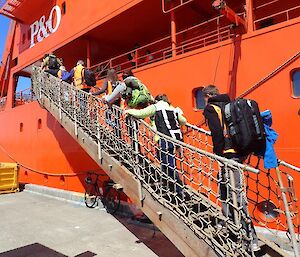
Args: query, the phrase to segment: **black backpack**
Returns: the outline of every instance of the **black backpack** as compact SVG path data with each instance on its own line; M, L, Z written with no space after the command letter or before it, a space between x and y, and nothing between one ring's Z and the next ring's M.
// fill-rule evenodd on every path
M260 112L257 102L253 100L242 99L238 99L225 105L222 109L226 126L227 124L228 133L232 141L234 148L240 153L246 155L252 153L259 154L263 153L266 145L266 140L265 131L262 118Z
M85 82L87 86L95 86L96 84L96 80L94 72L88 69L84 69L84 82Z
M49 56L49 63L48 68L51 69L59 69L60 67L60 66L57 60L57 57L53 56Z

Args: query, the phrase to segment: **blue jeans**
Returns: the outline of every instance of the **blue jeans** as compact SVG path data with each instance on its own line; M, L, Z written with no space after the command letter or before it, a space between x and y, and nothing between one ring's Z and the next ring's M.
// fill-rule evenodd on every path
M225 168L223 166L218 176L219 181L220 179L219 187L220 199L222 202L222 209L224 216L229 217L233 221L235 215L234 210L231 204L233 204L233 193L231 189L228 190L226 183L229 183L229 174L225 172ZM242 211L245 217L250 221L249 225L245 220L243 217L241 221L242 226L248 234L248 236L253 236L253 243L258 244L258 238L248 210L248 208L245 198L244 200L243 192L237 192L237 201L238 207L242 207ZM234 188L241 191L243 181L241 176L243 176L238 169L232 169L233 173L234 181ZM233 160L242 163L242 159L236 158L230 158ZM230 203L225 202L229 197Z
M105 111L105 120L106 124L112 128L113 128L116 138L121 139L122 139L121 127L120 120L120 116L121 116L119 111L113 111L113 109L109 108Z
M160 149L159 150L157 154L158 154L158 158L161 163L161 170L167 175L169 179L168 178L167 184L169 185L169 189L173 192L182 193L182 188L178 185L182 185L182 182L178 173L176 166L175 151L175 147L173 143L164 139L160 139L159 144Z

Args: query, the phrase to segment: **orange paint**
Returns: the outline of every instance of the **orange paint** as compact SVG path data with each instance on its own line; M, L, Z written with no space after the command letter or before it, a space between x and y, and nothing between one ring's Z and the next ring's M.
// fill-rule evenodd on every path
M284 4L258 8L252 1L247 0L248 32L242 32L237 28L235 37L233 31L229 29L222 34L220 28L210 35L208 30L214 31L210 22L196 29L187 29L201 23L218 15L211 7L211 1L200 1L195 4L187 4L175 10L176 20L161 11L160 1L146 0L128 0L78 1L64 0L50 1L46 4L36 0L28 5L29 0L24 0L22 4L14 10L13 15L24 23L18 23L8 38L3 58L3 64L7 64L7 57L11 57L6 81L4 65L0 68L0 96L7 96L5 111L0 111L0 143L6 152L0 149L0 161L6 162L11 161L7 153L19 162L36 170L52 173L78 173L99 168L96 164L67 133L54 118L36 102L29 103L14 107L15 77L21 74L28 74L26 68L40 60L44 54L53 51L63 59L67 69L71 69L79 58L87 61L89 65L94 66L102 62L104 66L124 69L132 67L126 53L132 51L136 43L146 47L138 50L138 64L143 65L134 70L136 76L140 78L151 91L153 95L160 93L167 93L174 106L180 106L191 124L197 124L203 119L201 110L195 110L194 89L211 83L217 85L221 91L235 97L240 95L299 51L300 8L296 9L297 1L291 0ZM299 57L247 96L259 103L261 110L269 109L273 112L274 128L280 135L276 147L279 158L300 166L300 139L297 135L300 127L300 118L298 114L300 99L292 97L291 80L291 71L300 68ZM84 175L60 177L41 175L21 168L20 178L22 182L33 183L82 192L84 185ZM61 10L65 3L65 13L61 12L61 21L56 31L38 43L35 35L35 45L31 47L31 25L40 20L43 15L48 19L54 6L59 6ZM280 12L294 7L293 11L283 12L284 17L288 16L288 20L280 22L281 16L273 18L278 24L259 29L262 24L259 20L275 12ZM155 60L150 63L145 62L145 51L149 48ZM239 14L240 1L232 1L232 9ZM300 186L300 174L293 174L296 180L296 188ZM54 15L52 27L56 25L57 17ZM120 59L110 59L124 53ZM161 49L164 49L164 56L160 57ZM165 37L168 39L150 44ZM253 13L248 7L254 6ZM223 19L218 25L224 25ZM101 87L101 80L96 83ZM178 33L175 37L175 26ZM172 36L170 29L172 23Z

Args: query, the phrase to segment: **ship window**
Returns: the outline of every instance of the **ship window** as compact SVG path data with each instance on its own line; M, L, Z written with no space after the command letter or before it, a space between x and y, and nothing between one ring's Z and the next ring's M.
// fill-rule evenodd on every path
M23 123L20 123L20 127L19 128L20 132L23 132L23 126L24 128Z
M15 100L14 107L19 106L32 101L31 84L31 79L30 77L18 76L17 74L16 79L16 85L15 96Z
M274 19L273 18L270 18L266 19L260 22L260 28L264 28L274 25Z
M205 105L205 102L204 97L202 92L203 88L204 87L200 87L193 90L194 101L194 105L196 109L204 109Z
M29 90L31 87L31 78L29 77L22 76L18 76L16 88L16 92L24 91L25 90L29 91Z
M18 64L18 57L16 57L13 61L13 66L17 66Z
M42 127L42 120L40 119L38 119L38 129L41 129Z
M66 2L63 2L62 5L62 14L65 14L66 12Z
M298 71L293 72L292 77L292 84L293 96L296 97L300 97L300 70L296 70Z
M61 184L64 184L65 182L65 178L62 174L62 176L60 176L60 180Z

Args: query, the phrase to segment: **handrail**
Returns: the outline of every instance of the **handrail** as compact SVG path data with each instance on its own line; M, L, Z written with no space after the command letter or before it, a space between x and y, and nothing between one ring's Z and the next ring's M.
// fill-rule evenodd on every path
M176 7L172 6L170 9L166 10L165 5L165 1L167 0L162 0L162 9L164 13L168 13L172 11L174 11L183 6L195 0L180 0L180 4L175 6Z
M300 51L298 52L275 69L270 73L264 77L259 81L251 87L237 97L238 98L242 98L244 97L255 90L267 81L273 77L279 72L283 69L288 65L293 62L300 57Z
M154 44L159 43L167 39L169 39L172 37L168 36L166 37L165 37L154 42L152 42L144 46L138 48L134 50L129 51L120 55L109 59L98 64L91 66L91 69L94 69L100 66L100 65L110 61L113 61L121 57L126 56L134 51L138 51L153 45Z
M205 134L207 136L211 136L211 132L197 126L189 123L187 123L186 126L191 129L198 131L201 133ZM295 171L300 172L300 167L298 167L287 162L282 160L278 160L278 162L279 164L289 168Z
M182 53L182 54L188 51L194 50L201 47L198 45L202 44L204 46L202 47L210 45L214 43L222 41L226 39L229 39L233 34L230 33L230 29L228 28L224 31L220 29L218 32L218 34L212 34L209 36L204 37L200 36L196 37L195 38L191 40L187 40L183 43L178 45L176 48L177 51L181 50L183 51L178 53ZM221 38L222 36L222 40L220 40Z
M293 11L300 8L300 5L293 7L283 11L267 16L264 17L256 20L254 22L255 24L261 21L271 18L284 14L286 14L286 21L290 20L289 19L289 12Z
M203 150L199 148L194 147L193 145L189 145L183 142L178 140L174 140L174 139L168 136L157 131L155 131L155 132L159 137L163 137L167 139L168 141L172 141L176 142L177 145L183 147L188 148L203 155L207 156L220 162L228 164L230 167L234 168L238 167L243 170L251 172L255 174L259 174L260 171L259 170L249 166L241 164L233 160L228 159ZM153 128L148 124L144 121L139 121L146 127L153 132ZM204 131L202 130L198 129L200 130L198 131ZM189 126L188 123L187 126Z
M273 0L271 1L266 3L253 8L255 10L262 8L277 2L281 0Z
M176 33L176 35L180 35L181 34L189 31L202 26L205 25L206 25L212 22L217 21L217 25L218 24L220 23L220 19L226 17L223 15L219 15L217 16L205 21L191 27L183 30Z
M291 169L295 171L300 172L300 167L295 166L291 164L281 160L279 160L279 164Z
M141 52L148 49L154 48L155 51L150 53L154 58L150 63L151 63L167 58L172 57L168 55L163 54L171 49L171 36L167 36L160 39L135 49L128 51L127 52L109 59L101 62L91 67L94 71L101 79L101 72L106 71L108 67L113 68L120 67L128 65L130 67L131 62L135 63L135 66L131 68L138 68L149 63L142 60L148 55L144 54L140 55ZM219 33L224 33L224 30L230 29L230 25L225 25L221 27L218 27L221 19L225 19L225 15L220 15L210 19L188 28L180 31L176 33L176 36L179 37L185 33L188 33L194 30L199 29L210 24L215 24L217 29L203 34L198 36L194 36L185 40L181 42L177 42L177 49L184 47L184 45L192 44L197 41L205 40L205 37L209 38L215 36L217 37L217 40L213 40L209 43L210 44L225 40L225 39L220 37ZM133 60L127 60L129 55L131 54L134 53L135 57ZM208 45L208 44L203 44L205 45L198 44L197 48L199 48ZM160 46L160 44L165 44L168 46ZM179 51L178 55L184 53ZM159 49L155 49L158 44ZM122 62L117 63L118 60ZM229 38L231 35L229 32ZM105 67L100 68L104 65ZM215 35L212 34L215 33Z
M212 37L216 37L222 33L227 31L230 30L230 25L217 29L209 32L202 34L193 38L185 40L185 41L179 43L178 46L179 48L182 45L190 44L194 43L200 39L204 40L208 39Z
M60 120L63 114L72 122L76 136L80 127L98 146L98 155L101 156L101 151L110 152L137 177L141 184L155 199L168 208L193 231L216 249L221 249L220 254L224 256L249 256L245 247L252 240L242 227L243 221L246 218L238 204L237 200L241 195L246 196L243 190L247 190L247 195L250 203L254 205L254 211L250 214L253 220L277 236L279 230L299 231L299 224L297 219L290 220L289 212L298 215L298 207L293 190L288 189L289 194L286 200L290 209L286 210L279 192L285 194L278 185L278 179L273 171L259 168L259 163L255 166L240 164L212 154L209 133L204 130L188 124L187 129L191 131L185 135L186 143L175 140L155 131L145 121L122 117L122 110L114 105L110 110L99 98L91 96L56 78L43 72L40 68L35 68L32 75L33 89L41 104L46 103L50 111L55 110L50 106L55 106L59 112ZM257 215L259 205L262 201L272 201L280 214L272 222L264 220L263 212ZM218 175L223 170L227 175L229 179L233 171L239 173L242 179L241 184L245 186L241 188L235 187L232 180L220 181ZM218 190L219 183L224 183L233 193L231 202L221 200ZM184 201L174 192L175 188L180 188L200 205L196 211L189 201ZM181 182L170 173L166 173L166 169L174 169L161 158L165 154L173 159ZM229 205L234 209L234 220L226 218L222 212L220 206ZM225 234L217 230L211 222L215 220L226 220ZM171 152L155 142L156 135L160 135L160 142L169 142L176 151ZM288 171L282 171L280 175L283 183L293 183L290 179L291 175ZM166 189L161 180L174 186L173 191ZM292 248L288 237L280 239L283 243ZM232 232L241 243L233 241L228 236ZM288 219L294 228L287 225L286 219ZM256 166L260 169L259 173L253 171L257 170Z
M193 130L199 131L200 132L208 136L211 136L211 132L206 130L202 128L199 128L198 126L188 123L186 125L187 127L192 129Z

